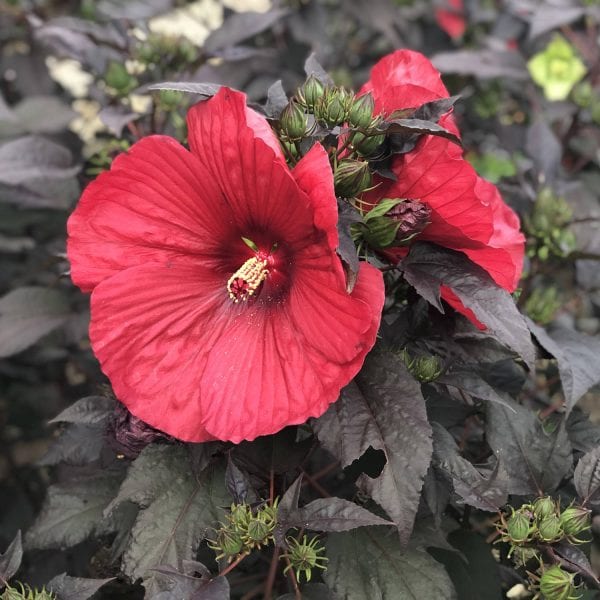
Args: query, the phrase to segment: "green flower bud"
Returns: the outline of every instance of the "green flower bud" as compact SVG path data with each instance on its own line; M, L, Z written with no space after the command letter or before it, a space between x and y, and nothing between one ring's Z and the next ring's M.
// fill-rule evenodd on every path
M540 539L545 542L552 542L562 538L563 534L560 518L555 514L550 514L539 521L537 528L537 532Z
M314 113L317 119L323 122L330 127L343 123L347 118L349 99L351 98L346 91L341 88L333 87L325 89L323 94L314 107Z
M303 104L312 109L324 94L325 88L321 81L313 75L310 75L304 84L298 91L297 95L299 103Z
M259 517L252 517L248 523L246 530L246 536L249 542L254 543L260 543L265 542L272 532L272 529L269 524Z
M32 588L26 584L24 585L19 582L16 584L19 589L17 587L7 586L3 593L0 596L0 600L55 600L55 595L51 592L46 590L45 587L40 590Z
M564 533L571 536L574 536L584 531L588 530L591 526L591 520L590 511L582 507L572 506L564 510L560 516L560 520Z
M293 100L286 105L280 116L279 123L282 132L290 139L300 139L307 133L308 119L301 105Z
M352 138L352 147L362 156L369 156L373 154L385 140L385 134L371 135L356 131L351 134Z
M541 519L557 513L555 502L549 497L541 497L536 500L533 505L533 510L534 514L537 519Z
M443 373L443 364L440 358L436 356L423 356L411 357L406 348L402 352L402 357L407 368L416 379L423 383L428 383L437 379Z
M573 88L572 92L572 96L574 103L583 108L586 108L590 106L594 97L594 91L590 82L588 81L583 81L578 84Z
M350 106L348 114L348 120L351 126L365 128L369 127L372 120L375 103L371 92L370 92L357 98L356 97Z
M210 547L218 552L217 559L226 558L229 560L238 555L244 548L244 543L239 533L228 528L224 527L218 531L216 540L210 544Z
M137 80L128 73L125 66L119 62L111 61L105 73L104 77L106 84L115 90L119 94L124 95L137 86Z
M312 574L312 569L316 568L326 570L327 558L319 555L326 550L320 543L318 537L314 537L309 541L305 534L301 541L294 538L287 538L289 551L281 557L290 560L288 565L284 570L285 575L291 568L295 571L297 580L300 581L303 574L304 574L306 581L310 581Z
M547 600L570 600L576 597L576 588L573 583L574 575L567 572L557 565L553 565L545 570L541 576L539 584L540 591L543 597Z
M370 187L372 183L372 179L368 164L367 162L350 159L344 159L339 162L334 173L334 178L335 192L338 197L349 198L357 196Z
M531 528L531 524L530 517L523 511L515 511L507 522L507 533L511 542L518 544L525 542L529 539Z

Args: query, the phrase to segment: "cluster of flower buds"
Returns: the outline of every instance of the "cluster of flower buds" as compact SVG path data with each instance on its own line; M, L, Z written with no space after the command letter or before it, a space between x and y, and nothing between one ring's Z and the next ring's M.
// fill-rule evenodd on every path
M549 497L540 497L532 504L525 504L516 510L511 507L512 515L507 519L502 515L498 528L502 541L509 542L513 547L511 554L515 548L526 545L530 546L538 544L552 544L566 539L571 544L584 543L576 536L590 529L591 523L590 510L579 506L571 506L561 511L558 503Z
M444 372L444 366L440 358L436 356L430 355L411 356L407 349L403 348L401 355L403 360L407 368L414 377L419 381L423 383L428 383L436 380Z
M381 118L374 115L375 103L372 95L368 93L357 97L343 87L324 84L312 74L297 91L294 97L284 108L279 118L277 129L283 149L287 156L295 161L300 157L300 142L318 131L322 140L323 134L332 136L335 142L330 153L334 175L336 195L343 198L353 198L372 187L372 178L368 160L375 155L385 139L385 135L380 131Z
M283 554L281 558L289 560L288 564L284 570L284 575L293 568L297 580L300 582L303 574L306 581L310 581L312 576L312 569L316 569L326 570L328 559L320 555L325 551L325 547L320 543L319 539L316 535L309 540L305 534L301 540L291 537L286 538L288 549L287 553Z
M3 593L0 596L0 600L55 600L55 595L44 588L40 590L34 589L27 585L17 583L18 589L17 587L7 586Z
M558 290L554 285L549 287L535 287L525 302L525 311L530 318L541 325L546 325L550 323L563 304L560 297Z
M229 563L239 556L248 554L253 550L269 544L274 540L273 536L277 523L278 504L277 499L272 505L266 504L256 508L244 503L231 505L230 511L226 518L226 523L222 523L220 528L216 532L216 539L209 542L209 546L217 552L217 560L225 559Z
M544 188L540 192L530 215L525 217L524 221L525 227L530 236L528 243L528 256L536 256L542 260L547 260L550 256L563 257L567 256L574 250L576 242L574 234L568 227L572 217L572 211L564 198L555 195L551 188Z
M135 53L135 58L152 69L159 67L176 70L183 68L197 60L198 56L198 50L190 41L183 37L168 36L160 34L151 33L144 40L140 41Z

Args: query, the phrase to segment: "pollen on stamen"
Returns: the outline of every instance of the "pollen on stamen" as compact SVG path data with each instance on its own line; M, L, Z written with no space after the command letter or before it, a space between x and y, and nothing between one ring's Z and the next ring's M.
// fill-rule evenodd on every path
M242 301L247 301L257 290L266 278L269 272L266 268L267 262L256 257L252 257L245 262L229 279L227 283L227 289L231 300L235 303Z

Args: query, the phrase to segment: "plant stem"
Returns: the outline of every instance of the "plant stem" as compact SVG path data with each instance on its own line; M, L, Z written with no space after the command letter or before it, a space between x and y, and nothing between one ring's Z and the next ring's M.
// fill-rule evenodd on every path
M224 570L219 573L219 576L225 576L238 566L243 560L245 558L248 556L248 553L243 553L239 555L237 559L227 566Z
M264 591L264 600L271 600L276 576L280 549L276 546L274 549L269 570L267 579L265 584Z

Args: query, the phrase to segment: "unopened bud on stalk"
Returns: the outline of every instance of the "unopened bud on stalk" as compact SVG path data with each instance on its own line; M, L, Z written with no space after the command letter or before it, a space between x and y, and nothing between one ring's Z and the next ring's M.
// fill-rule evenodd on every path
M442 373L444 369L443 364L440 358L435 355L411 357L405 347L402 353L402 357L406 366L413 376L421 382L424 383L429 383L437 379Z
M396 241L401 244L407 243L424 230L430 222L431 212L430 207L418 200L413 200L405 199L387 212L387 216L400 224L396 234Z
M564 536L559 517L555 514L549 514L538 522L537 529L538 535L541 540L545 542L551 542L559 540Z
M573 598L577 598L576 593L576 588L573 583L574 579L574 575L567 572L557 565L553 565L545 570L541 576L539 586L542 596L547 600L570 600Z
M568 535L574 536L589 529L591 525L590 511L582 507L572 506L564 510L560 516L560 521L563 531Z
M529 537L531 529L531 524L529 515L521 510L514 512L507 522L507 533L511 542L518 544L527 541Z
M338 197L349 198L357 196L370 187L372 183L372 179L368 164L367 162L350 159L344 159L338 163L334 173L334 178L335 192Z
M323 94L315 105L314 110L315 117L330 127L341 124L346 120L348 112L348 106L352 96L342 88L330 87L325 89Z
M367 128L371 124L375 105L374 98L370 92L354 99L350 107L348 114L348 120L350 125L356 127Z
M533 505L533 510L534 514L537 519L542 519L551 515L556 514L556 505L552 498L548 497L541 497L536 500Z
M373 154L383 142L385 139L385 135L381 134L373 135L366 134L359 131L356 131L351 134L352 138L351 139L353 148L362 156L369 156Z
M280 116L279 124L282 131L289 139L300 139L307 133L308 119L301 105L293 100L286 105Z
M310 75L301 88L299 88L297 95L298 101L302 104L306 105L310 109L314 108L316 104L324 94L325 88L324 86L314 75Z

